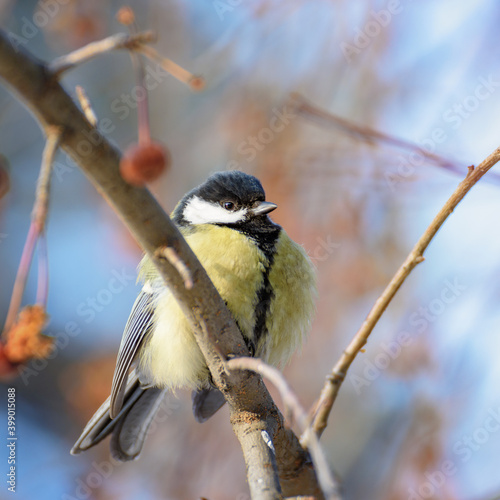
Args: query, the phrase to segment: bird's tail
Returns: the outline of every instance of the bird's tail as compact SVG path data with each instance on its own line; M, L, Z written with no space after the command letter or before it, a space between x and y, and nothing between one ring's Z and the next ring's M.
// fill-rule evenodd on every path
M138 457L144 444L148 429L167 391L156 387L149 387L141 385L135 370L130 374L125 393L123 408L113 420L109 417L110 397L105 401L89 421L79 438L71 450L71 454L75 455L92 447L112 433L110 448L113 458L123 462L133 460Z

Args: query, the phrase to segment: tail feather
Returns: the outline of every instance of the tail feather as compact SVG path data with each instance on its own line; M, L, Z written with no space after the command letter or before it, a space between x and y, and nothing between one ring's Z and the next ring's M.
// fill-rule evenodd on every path
M199 389L192 392L192 407L195 418L199 423L203 423L216 413L225 403L224 395L216 387L210 386L212 387Z
M90 420L84 429L81 435L71 450L71 454L75 455L92 447L112 433L112 438L110 446L112 456L119 461L128 461L136 459L141 451L150 425L158 409L167 390L141 385L135 370L130 374L125 393L123 406L115 419L111 419L109 414L110 406L110 397L105 401Z
M168 390L154 387L145 389L140 387L135 392L141 391L134 403L126 409L122 417L122 411L117 418L118 422L113 430L110 446L112 457L123 462L133 460L139 456L146 438L149 427Z

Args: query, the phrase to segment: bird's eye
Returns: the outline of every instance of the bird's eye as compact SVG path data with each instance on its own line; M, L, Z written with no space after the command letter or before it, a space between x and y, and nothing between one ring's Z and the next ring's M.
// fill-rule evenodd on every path
M222 204L223 208L229 211L231 211L235 209L235 205L233 202L229 201L224 201Z

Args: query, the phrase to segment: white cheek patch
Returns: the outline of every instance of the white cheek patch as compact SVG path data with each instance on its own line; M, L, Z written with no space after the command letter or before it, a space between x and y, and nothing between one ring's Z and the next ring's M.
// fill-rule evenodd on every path
M242 209L235 211L229 211L223 208L220 204L207 201L195 196L188 202L183 212L184 217L189 223L194 224L219 223L225 224L230 223L235 223L243 220L248 209Z

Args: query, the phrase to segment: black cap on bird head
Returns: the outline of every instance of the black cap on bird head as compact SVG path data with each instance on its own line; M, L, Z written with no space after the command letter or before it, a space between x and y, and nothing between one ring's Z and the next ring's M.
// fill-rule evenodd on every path
M250 205L257 201L265 201L265 192L259 180L254 176L238 171L224 171L215 173L208 178L206 182L201 185L195 190L200 197L209 201L219 201L227 197L237 198L242 205Z
M275 209L277 205L265 201L265 193L261 183L256 177L239 171L224 171L213 174L202 184L186 194L174 211L174 221L180 225L205 223L230 224L241 222L249 218L263 216Z

